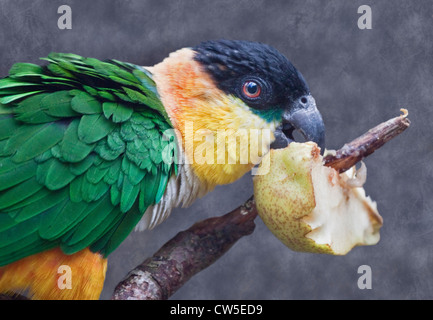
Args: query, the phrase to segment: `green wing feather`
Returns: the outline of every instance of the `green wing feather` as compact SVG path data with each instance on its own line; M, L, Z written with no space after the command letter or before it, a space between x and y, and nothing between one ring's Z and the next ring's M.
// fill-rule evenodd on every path
M45 60L49 62L45 67L26 63L17 63L10 69L9 76L0 80L0 266L54 247L61 247L65 253L70 254L86 248L108 255L124 240L141 218L147 208L159 202L165 190L169 177L178 171L174 164L163 161L168 143L163 137L163 131L172 128L151 76L144 68L115 60L103 61L72 54L51 53Z

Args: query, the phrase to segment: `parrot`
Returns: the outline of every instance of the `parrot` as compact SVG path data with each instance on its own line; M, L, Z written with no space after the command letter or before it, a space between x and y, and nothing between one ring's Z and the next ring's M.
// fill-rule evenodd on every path
M308 141L315 141L324 151L325 137L324 122L304 77L285 56L272 46L260 42L222 39L204 41L195 46L178 49L153 66L143 66L114 59L102 60L71 53L49 53L40 64L14 63L5 78L0 79L0 293L9 294L25 292L32 299L99 300L104 283L108 257L133 230L152 229L166 219L174 208L188 206L218 186L232 183L251 171L259 162L249 156L240 161L243 151L251 151L254 132L264 132L258 152L259 159L272 149L283 148L295 140L292 132L297 131ZM70 285L65 285L64 277L69 269ZM230 136L235 136L234 145L228 143ZM207 148L213 144L220 148Z

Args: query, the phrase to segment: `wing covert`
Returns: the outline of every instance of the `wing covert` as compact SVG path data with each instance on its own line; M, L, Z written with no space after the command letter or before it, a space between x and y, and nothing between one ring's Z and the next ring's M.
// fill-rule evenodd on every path
M4 265L34 253L59 246L67 253L73 253L87 247L107 255L117 247L136 225L148 207L160 202L170 176L176 172L175 164L163 160L163 156L172 157L174 152L165 152L169 143L162 133L172 127L158 96L155 85L149 73L141 67L115 60L105 61L68 54L51 53L46 59L49 64L43 67L25 63L14 64L7 77L0 80L0 265Z

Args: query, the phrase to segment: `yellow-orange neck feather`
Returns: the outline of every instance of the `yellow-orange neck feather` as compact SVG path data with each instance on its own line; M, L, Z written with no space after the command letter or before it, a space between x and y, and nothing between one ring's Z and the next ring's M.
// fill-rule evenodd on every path
M268 146L274 139L273 132L275 128L275 123L270 123L251 112L248 106L241 100L234 96L226 94L217 87L211 77L198 62L194 60L194 51L190 49L181 49L171 55L159 64L149 69L157 86L158 92L175 129L177 130L178 140L182 144L186 157L200 181L211 189L217 185L230 183L238 179L251 169L258 162L256 158L264 155L268 150ZM251 140L259 138L259 144L255 144L253 153ZM269 130L262 134L263 129Z

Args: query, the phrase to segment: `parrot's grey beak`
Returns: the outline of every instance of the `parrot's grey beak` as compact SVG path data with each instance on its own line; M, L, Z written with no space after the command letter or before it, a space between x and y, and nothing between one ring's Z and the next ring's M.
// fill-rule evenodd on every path
M310 95L306 95L301 97L292 104L290 109L289 109L283 113L283 117L282 124L274 131L275 141L269 146L273 149L285 148L290 143L294 141L293 135L293 131L297 130L302 134L306 141L313 141L320 147L322 155L325 149L325 128L322 117L316 106L314 98Z

